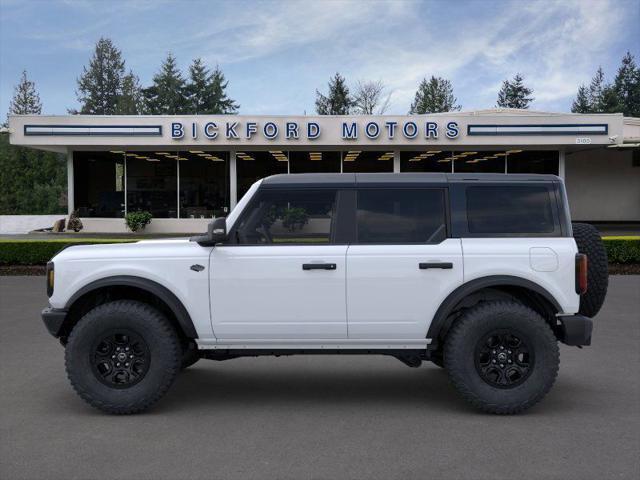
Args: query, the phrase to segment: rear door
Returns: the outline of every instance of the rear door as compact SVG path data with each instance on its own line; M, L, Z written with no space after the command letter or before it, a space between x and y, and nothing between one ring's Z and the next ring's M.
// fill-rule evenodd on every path
M230 233L234 244L214 246L211 257L211 305L213 330L216 337L223 340L276 339L343 339L347 337L346 316L346 244L338 245L334 239L338 196L336 189L274 190L265 189L257 194L238 220L238 225Z
M446 188L361 188L356 191L356 239L347 251L347 314L349 339L424 339L432 318L445 297L463 282L462 250L460 239L448 238L447 204Z

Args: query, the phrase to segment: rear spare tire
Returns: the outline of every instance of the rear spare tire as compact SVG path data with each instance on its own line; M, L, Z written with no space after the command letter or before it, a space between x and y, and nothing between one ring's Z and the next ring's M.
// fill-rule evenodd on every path
M596 228L591 225L582 223L573 223L573 236L576 242L579 252L587 255L587 291L580 298L580 304L579 313L588 317L594 317L600 310L604 302L608 287L608 263L607 254L603 243L599 233Z

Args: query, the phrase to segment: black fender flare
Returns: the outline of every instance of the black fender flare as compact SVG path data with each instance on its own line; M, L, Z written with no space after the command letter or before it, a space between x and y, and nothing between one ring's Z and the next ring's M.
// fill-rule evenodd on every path
M452 321L448 318L457 304L469 295L488 287L519 287L528 289L538 294L550 303L558 313L562 310L558 302L546 289L531 281L517 276L498 275L475 279L463 284L450 293L442 303L436 312L427 333L427 338L431 339L433 347L437 347L437 342L442 332L447 332Z
M162 285L152 280L140 277L120 275L102 278L92 282L79 289L66 303L65 309L69 310L76 301L88 293L98 289L113 286L123 286L139 288L159 298L162 302L166 304L173 314L184 333L189 338L198 338L198 336L192 320L188 312L181 301L177 298L175 294Z

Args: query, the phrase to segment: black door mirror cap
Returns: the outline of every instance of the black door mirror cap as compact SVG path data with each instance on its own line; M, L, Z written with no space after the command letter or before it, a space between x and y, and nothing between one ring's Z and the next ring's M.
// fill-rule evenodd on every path
M190 240L196 242L202 246L213 246L217 244L222 243L227 239L226 222L226 217L218 217L208 224L207 234L191 237Z

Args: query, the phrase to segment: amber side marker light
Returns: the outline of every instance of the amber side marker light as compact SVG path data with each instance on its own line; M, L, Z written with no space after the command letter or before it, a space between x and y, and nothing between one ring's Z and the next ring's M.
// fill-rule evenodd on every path
M588 283L588 277L587 273L588 265L588 260L587 255L578 253L580 254L576 254L575 261L575 290L579 295L583 295L587 291Z
M54 288L54 263L52 262L48 262L46 266L47 293L47 296L50 297L52 296Z

